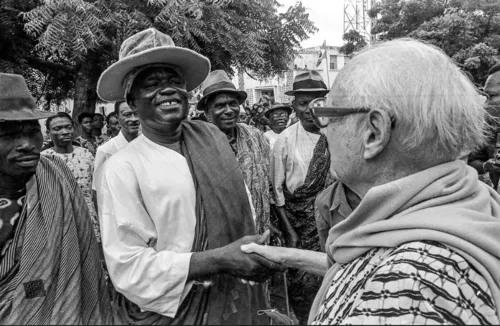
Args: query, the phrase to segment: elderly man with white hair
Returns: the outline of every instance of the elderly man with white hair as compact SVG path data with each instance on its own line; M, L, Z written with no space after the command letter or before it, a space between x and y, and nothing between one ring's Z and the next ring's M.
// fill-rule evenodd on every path
M318 100L310 104L310 110L322 133L326 135L331 153L331 171L339 180L316 200L320 215L327 219L336 214L339 203L346 203L352 211L345 219L332 226L326 244L326 254L289 248L271 248L253 244L242 246L244 252L255 252L291 267L305 269L325 276L310 313L309 323L319 324L498 324L500 309L500 196L478 179L476 171L457 158L461 153L470 151L482 144L485 138L485 112L481 98L473 85L441 50L414 40L403 39L388 42L366 49L352 59L338 75L325 102ZM347 199L346 192L353 192L356 196Z

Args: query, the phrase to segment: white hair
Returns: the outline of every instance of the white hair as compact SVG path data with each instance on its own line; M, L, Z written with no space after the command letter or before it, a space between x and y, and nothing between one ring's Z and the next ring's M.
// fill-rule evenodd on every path
M366 48L352 59L340 72L332 86L328 99L329 104L352 107L364 107L384 110L395 118L394 143L397 151L415 158L434 158L444 160L456 159L462 152L470 152L484 143L486 131L484 101L475 87L464 73L439 48L411 39L400 39L382 43Z

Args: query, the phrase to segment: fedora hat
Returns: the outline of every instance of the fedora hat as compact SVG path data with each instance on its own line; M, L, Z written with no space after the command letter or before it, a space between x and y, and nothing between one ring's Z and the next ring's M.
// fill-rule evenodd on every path
M39 111L37 107L35 100L28 89L23 76L15 74L0 73L0 122L23 120L33 120L44 119L53 116L55 113Z
M153 64L169 64L177 67L181 70L183 79L186 81L186 88L188 92L194 89L201 84L206 77L210 70L210 62L208 58L190 49L175 46L171 37L153 28L149 28L131 36L122 43L119 54L119 60L106 69L100 76L97 87L97 93L102 100L109 101L122 101L126 98L124 80L128 73L138 67Z
M296 92L327 92L329 91L320 74L315 70L311 70L297 75L294 80L292 90L285 92L285 95L294 96Z
M269 119L271 113L276 110L279 109L284 109L288 112L289 116L293 111L292 107L286 104L278 103L275 104L267 110L266 111L264 114L267 119Z
M222 70L214 70L209 74L205 80L202 85L202 94L203 96L200 100L197 105L197 110L201 111L205 109L206 104L208 98L212 95L223 92L226 93L232 93L236 95L240 106L246 100L247 96L246 92L237 90L236 88L229 78L226 72Z

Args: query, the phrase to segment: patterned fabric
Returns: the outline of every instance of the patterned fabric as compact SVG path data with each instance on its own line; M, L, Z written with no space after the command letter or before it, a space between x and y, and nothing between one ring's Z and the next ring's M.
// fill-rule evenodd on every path
M110 305L98 256L98 247L93 235L86 205L80 190L65 163L55 156L42 156L35 175L29 181L26 186L26 217L22 225L15 230L19 232L18 240L15 244L18 259L7 275L0 280L0 319L3 324L36 325L47 324L87 325L94 324L104 325L113 323ZM0 264L5 264L3 259Z
M257 230L261 235L269 227L270 219L270 196L269 192L270 186L270 176L269 172L270 164L270 149L269 144L262 132L255 128L244 124L237 124L237 131L236 144L232 145L233 150L235 153L244 177L245 183L249 188L252 198L252 203L255 209Z
M314 203L316 196L328 186L327 181L329 173L330 161L330 154L327 147L326 137L321 136L314 149L313 156L303 185L298 187L292 194L284 184L283 188L285 197L285 207L288 219L301 240L302 248L307 250L320 251L319 238L316 223L314 209ZM301 270L293 270L289 272L288 282L290 302L301 324L305 324L314 298L321 284L321 277L307 273Z
M438 242L424 241L406 243L394 248L375 248L350 263L342 265L334 277L326 296L313 323L327 325L338 324L399 324L403 325L408 324L499 324L494 302L486 280L461 256L448 247Z
M81 189L87 204L93 226L94 232L99 243L101 242L100 230L98 218L92 199L92 179L94 167L94 157L88 150L81 147L74 147L73 153L58 153L52 148L43 151L42 154L47 155L54 155L62 159L66 163Z
M8 196L3 196L0 200L0 250L0 280L3 279L15 264L19 257L19 251L16 256L16 246L11 244L18 243L21 228L26 215L25 202L25 197L26 189L23 189L15 194Z
M96 155L97 147L98 147L106 142L106 141L102 136L100 137L94 136L95 140L95 142L91 142L87 140L81 136L80 136L75 139L80 145L82 147L86 149L91 152L94 157Z
M0 257L4 257L3 256L5 252L4 247L13 238L14 234L14 230L17 222L21 213L24 202L25 189L23 189L19 192L11 195L0 195Z

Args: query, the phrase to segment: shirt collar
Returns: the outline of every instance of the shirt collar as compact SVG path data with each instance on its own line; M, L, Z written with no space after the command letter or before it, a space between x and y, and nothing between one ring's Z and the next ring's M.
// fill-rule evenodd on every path
M332 202L332 206L330 208L330 212L332 212L336 210L342 215L346 218L350 215L353 211L349 204L348 203L344 186L341 182L338 182L336 192L335 190L334 197Z

